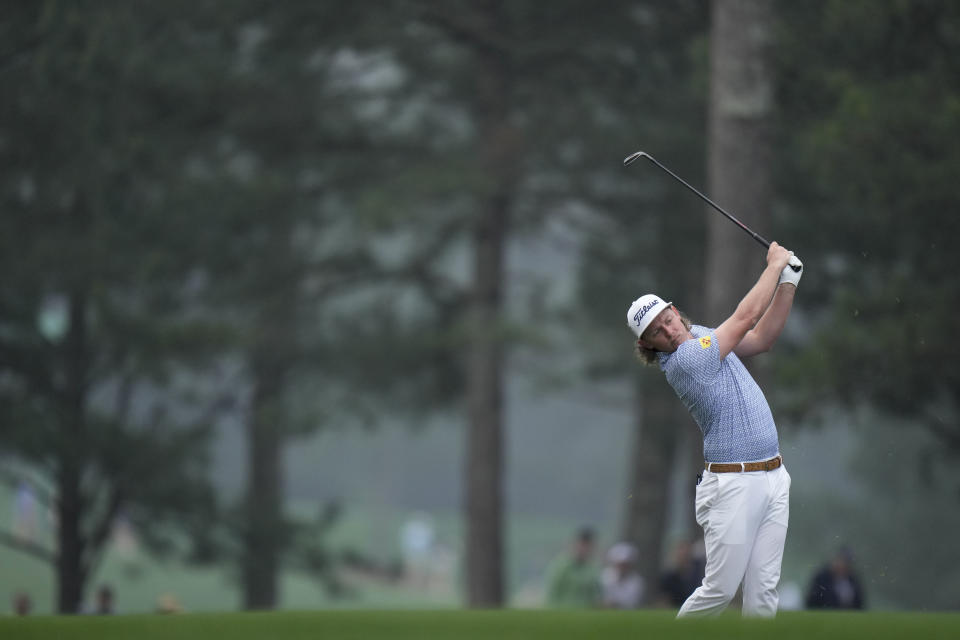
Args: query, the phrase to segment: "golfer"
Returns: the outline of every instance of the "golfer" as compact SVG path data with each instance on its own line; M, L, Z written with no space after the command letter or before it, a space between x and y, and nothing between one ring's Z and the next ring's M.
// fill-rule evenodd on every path
M637 337L637 355L647 364L659 363L668 381L702 430L705 467L696 489L696 520L704 529L706 563L704 580L681 607L677 617L718 614L726 608L742 582L744 615L774 617L778 604L778 585L788 522L790 477L780 456L777 430L767 400L739 358L769 351L784 327L802 271L802 263L774 241L767 249L766 267L753 287L740 303L731 317L714 329L693 325L671 304L653 294L644 295L631 304L626 320Z

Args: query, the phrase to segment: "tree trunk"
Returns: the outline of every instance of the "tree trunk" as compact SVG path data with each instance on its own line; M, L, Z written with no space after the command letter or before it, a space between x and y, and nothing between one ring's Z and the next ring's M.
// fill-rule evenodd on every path
M243 564L243 605L245 609L273 609L278 603L278 579L280 559L284 544L285 530L283 519L282 459L284 440L283 429L277 417L277 408L283 376L278 367L254 358L253 373L256 380L248 426L248 473L245 552Z
M275 257L254 285L259 296L253 341L248 354L253 386L247 429L247 477L242 568L243 576L243 608L249 610L275 609L280 601L280 576L283 556L290 544L290 531L285 515L284 454L290 433L284 408L285 389L299 354L297 317L299 282L302 275L290 246L294 221L286 215L270 230L269 253Z
M766 0L715 0L712 8L710 77L711 83L708 130L708 189L713 198L752 229L769 239L769 211L772 201L771 164L771 114L773 95L772 75L769 52L773 29L770 3ZM764 265L764 253L744 232L711 208L706 214L708 219L707 262L705 275L706 291L706 322L714 326L728 317L755 281Z
M499 330L501 319L504 248L508 216L506 199L492 203L486 215L480 220L474 233L475 274L468 384L469 427L466 457L467 559L467 599L470 606L479 607L501 606L504 601L503 566L504 562L503 472L504 468L503 434L503 347Z
M772 184L769 168L771 163L771 112L773 104L773 87L770 54L773 27L771 3L767 0L714 0L712 5L710 57L710 92L708 126L708 191L715 201L759 234L769 239ZM711 208L706 211L708 232L706 266L703 282L705 303L703 323L714 327L730 316L759 276L765 263L763 250L740 229ZM700 452L691 451L691 457L699 468L704 463ZM691 530L698 530L691 510ZM691 502L695 491L691 488Z
M79 472L76 464L70 463L62 466L59 472L58 482L59 502L57 512L58 526L57 530L58 548L56 564L57 584L57 611L62 614L72 614L79 613L81 608L86 579L82 561L84 548L81 527L82 497L79 488Z
M80 486L86 441L86 419L87 354L86 297L81 293L71 293L69 300L69 325L65 347L66 392L67 398L59 456L57 526L58 547L56 564L57 582L57 611L63 614L80 613L87 576L84 564L85 542L82 527L82 517L86 506Z
M478 47L477 98L476 111L479 128L480 154L483 173L490 183L473 230L474 271L470 315L471 326L467 377L468 425L465 472L466 544L466 598L469 607L499 607L505 603L504 564L504 516L503 493L505 460L503 429L503 372L504 347L500 330L505 266L505 249L510 223L510 210L516 175L516 134L508 123L510 70L502 52ZM480 6L478 17L485 33L500 33L501 7L499 2L490 2Z
M648 601L655 596L657 581L662 569L663 547L673 455L682 422L677 419L677 409L684 410L667 385L651 376L643 376L634 387L634 415L635 426L629 462L629 478L627 506L623 528L622 538L635 544L638 550L638 569L648 585L646 597Z
M279 578L282 556L289 543L288 534L284 513L283 456L288 433L282 404L284 390L295 353L295 311L297 300L295 285L288 282L272 289L262 301L256 332L256 342L251 351L250 366L254 383L247 431L248 451L246 513L243 567L243 607L248 610L274 609L279 603ZM285 255L288 239L287 233L277 233L273 239L277 256ZM280 272L292 273L292 269L280 257L274 266Z

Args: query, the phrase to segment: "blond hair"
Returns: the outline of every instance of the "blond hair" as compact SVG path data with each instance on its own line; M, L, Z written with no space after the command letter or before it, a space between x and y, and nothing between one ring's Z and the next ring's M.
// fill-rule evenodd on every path
M658 361L658 351L654 349L649 349L642 346L638 338L635 343L635 354L638 360L645 365L655 365ZM671 307L676 310L684 327L690 332L692 323L685 314L674 307Z

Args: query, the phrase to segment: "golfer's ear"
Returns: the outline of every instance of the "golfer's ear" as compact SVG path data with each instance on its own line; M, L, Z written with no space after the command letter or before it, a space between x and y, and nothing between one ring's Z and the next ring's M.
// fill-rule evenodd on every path
M646 349L652 349L653 347L647 342L641 338L639 338L637 342L640 346Z

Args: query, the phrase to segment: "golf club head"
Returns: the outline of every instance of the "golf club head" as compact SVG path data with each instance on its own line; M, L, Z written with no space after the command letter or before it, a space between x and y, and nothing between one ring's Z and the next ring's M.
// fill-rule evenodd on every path
M628 166L634 162L641 157L649 157L648 154L642 151L638 151L625 158L623 162L623 166Z

